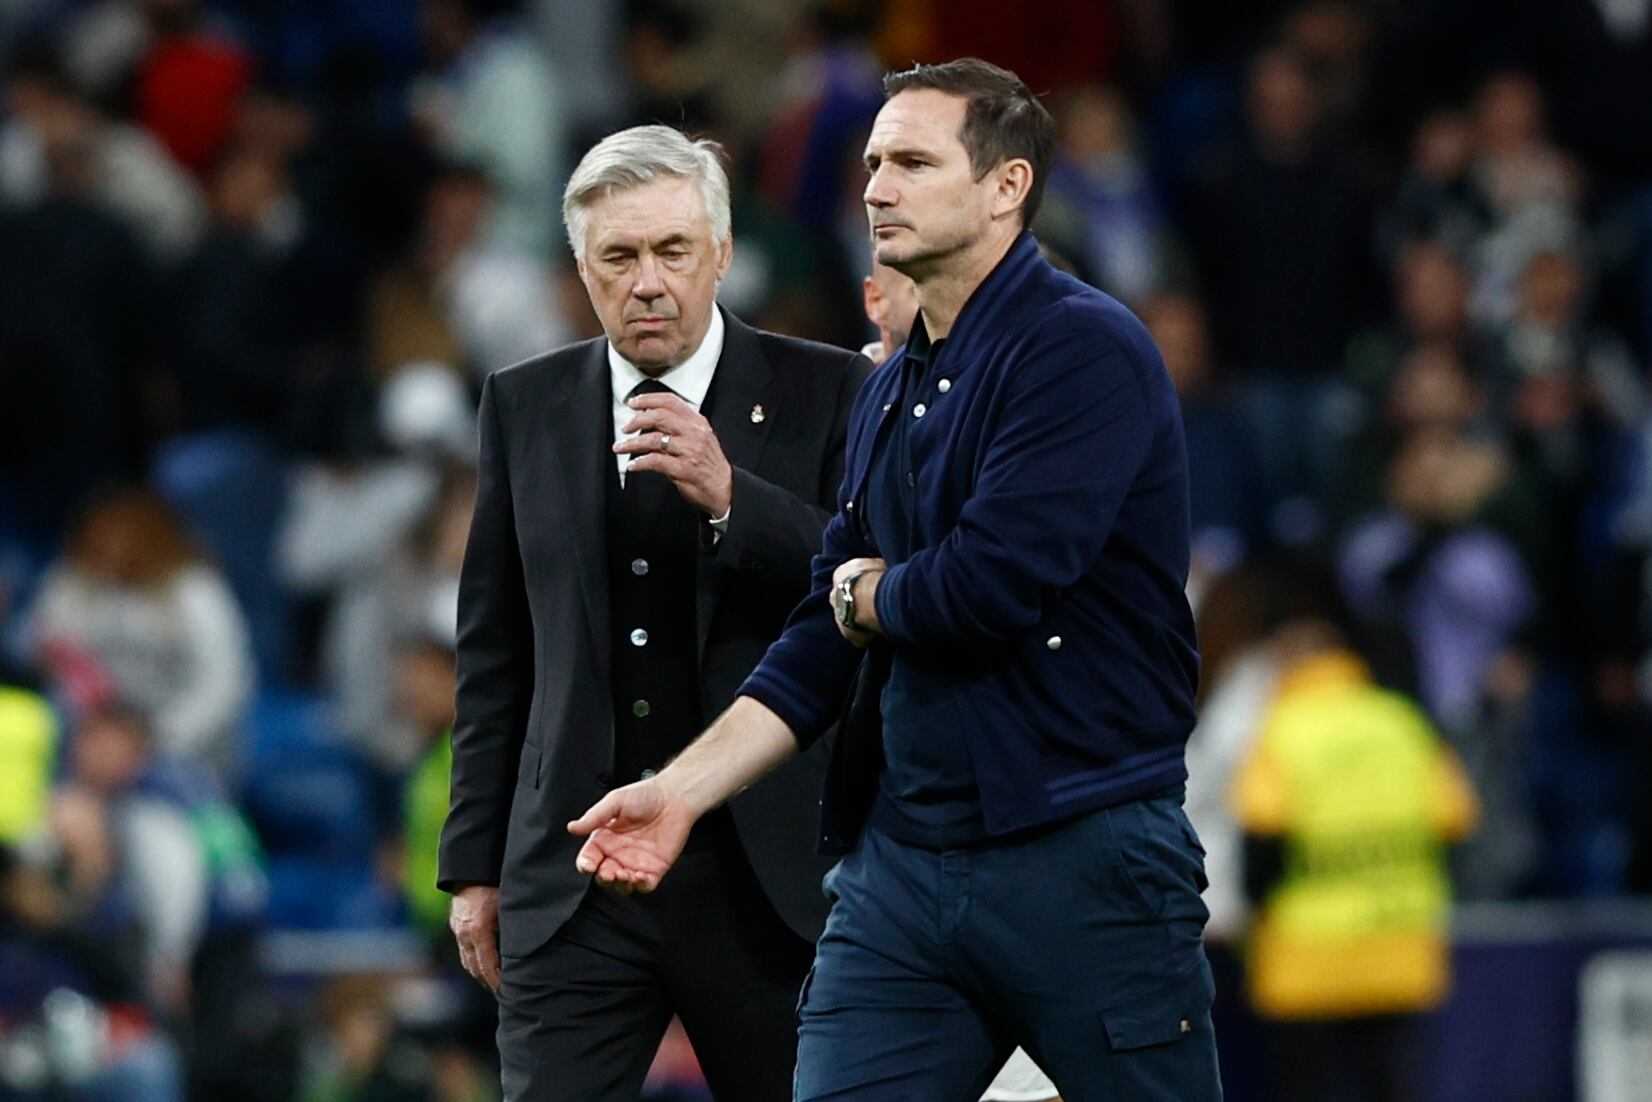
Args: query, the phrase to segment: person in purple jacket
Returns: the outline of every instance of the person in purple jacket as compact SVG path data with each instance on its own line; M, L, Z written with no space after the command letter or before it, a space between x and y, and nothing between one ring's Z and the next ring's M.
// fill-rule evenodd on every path
M920 312L904 347L868 380L850 417L845 480L813 568L813 588L725 714L657 776L611 792L568 828L586 839L576 866L618 892L652 891L672 866L695 820L807 745L842 716L822 805L821 851L845 855L824 880L832 908L801 996L795 1099L975 1099L1016 1045L1024 1046L1068 1100L1213 1102L1221 1097L1204 951L1203 852L1181 808L1198 664L1192 616L1183 592L1189 561L1187 461L1176 397L1159 354L1141 323L1118 302L1051 267L1029 231L1051 160L1053 122L1015 74L972 58L893 73L865 151L867 208L876 259L914 280Z

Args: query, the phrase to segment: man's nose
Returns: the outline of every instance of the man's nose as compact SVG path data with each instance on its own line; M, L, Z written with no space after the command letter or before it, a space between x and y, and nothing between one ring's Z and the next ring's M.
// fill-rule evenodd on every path
M895 201L894 189L888 184L881 167L871 174L863 194L863 199L866 205L881 208L892 206Z
M637 278L632 289L632 295L644 299L652 299L660 296L665 291L658 264L652 256L645 254L639 261Z

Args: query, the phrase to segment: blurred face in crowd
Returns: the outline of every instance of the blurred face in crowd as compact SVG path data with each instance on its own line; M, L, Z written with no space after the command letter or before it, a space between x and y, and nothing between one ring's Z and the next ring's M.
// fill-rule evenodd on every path
M1203 306L1194 298L1178 295L1165 295L1151 300L1142 308L1142 317L1159 349L1178 395L1185 397L1199 391L1209 377L1210 344Z
M1494 156L1517 154L1543 144L1546 125L1542 92L1530 77L1519 73L1508 73L1493 78L1482 88L1475 105L1475 124L1477 144L1483 154Z
M93 714L81 725L73 744L72 768L74 779L100 795L114 793L133 783L143 771L149 756L148 739L139 722L133 717L116 713Z
M874 263L872 273L863 279L863 289L865 308L869 321L878 328L883 357L888 358L907 341L918 307L915 288L910 279L886 265Z
M966 113L966 99L935 90L918 88L900 92L887 101L876 118L863 157L870 176L863 196L870 224L875 260L920 281L940 263L972 247L987 234L995 219L1002 172L990 171L976 181L961 135Z
M434 60L441 62L450 61L462 51L472 32L471 21L463 3L458 0L428 0L421 8L419 19L426 49Z
M709 326L718 282L727 271L732 257L732 236L716 243L698 184L691 179L668 177L594 198L588 203L584 257L578 261L578 271L610 342L623 357L651 376L682 363L701 345Z
M1583 276L1579 267L1569 256L1556 252L1539 254L1530 262L1522 275L1521 288L1522 296L1521 315L1523 319L1556 331L1566 330L1575 321L1583 289Z
M255 233L264 223L272 209L282 198L286 189L285 170L277 158L249 149L232 154L220 167L212 182L210 197L214 217L220 224L240 232Z
M1455 182L1469 170L1473 154L1473 132L1467 118L1458 112L1446 111L1430 115L1419 127L1413 144L1412 161L1415 170L1429 179L1444 184Z
M103 501L90 508L71 533L69 549L72 565L79 571L102 583L120 586L141 586L165 583L192 558L180 529L165 505L148 493L122 494Z
M1462 266L1447 248L1434 243L1420 242L1409 246L1401 253L1396 270L1396 299L1407 328L1413 337L1420 340L1454 339L1467 325L1468 281Z
M403 650L397 661L396 699L399 711L424 734L435 734L446 730L453 722L455 690L455 660L452 652L434 644L416 644Z
M1253 64L1247 96L1247 109L1253 131L1264 146L1277 153L1292 154L1299 152L1310 142L1318 122L1319 95L1307 70L1294 56L1281 50L1274 50L1261 55Z
M1401 363L1390 390L1388 403L1390 423L1402 430L1429 427L1452 427L1467 425L1480 411L1480 396L1473 380L1453 350L1448 345L1424 345L1411 352Z
M1130 112L1121 96L1113 90L1093 85L1086 85L1071 92L1059 105L1056 115L1063 153L1080 164L1092 164L1116 155L1129 153L1132 145Z

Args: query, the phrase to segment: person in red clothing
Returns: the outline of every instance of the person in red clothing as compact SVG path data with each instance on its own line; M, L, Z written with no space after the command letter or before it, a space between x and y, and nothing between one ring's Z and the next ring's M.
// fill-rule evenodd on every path
M139 66L135 85L136 117L163 142L178 162L202 178L215 164L231 134L240 100L254 78L253 58L237 44L202 27L193 0L154 0L148 5L156 36L154 44Z

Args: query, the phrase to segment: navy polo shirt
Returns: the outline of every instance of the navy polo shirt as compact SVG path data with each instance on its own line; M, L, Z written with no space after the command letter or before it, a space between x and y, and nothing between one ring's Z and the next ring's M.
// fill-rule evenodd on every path
M873 827L898 840L930 848L951 848L977 844L988 837L977 785L964 736L949 713L922 704L911 688L916 667L943 657L911 651L894 664L881 698L885 764L880 780L880 798L873 810ZM941 397L945 340L931 344L920 315L897 367L901 371L900 388L886 429L873 444L865 501L866 521L876 547L891 565L906 561L919 544L914 526L917 492L908 428Z

